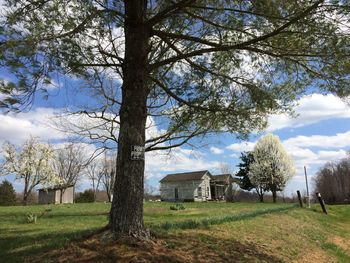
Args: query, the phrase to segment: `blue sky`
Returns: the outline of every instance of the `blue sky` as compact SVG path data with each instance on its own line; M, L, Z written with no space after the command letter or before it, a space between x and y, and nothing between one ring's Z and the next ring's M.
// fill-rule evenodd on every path
M286 115L275 115L269 117L269 126L265 132L271 132L279 136L287 151L294 160L297 172L287 185L285 193L289 195L297 190L305 191L303 166L307 167L309 177L313 178L319 167L329 161L335 161L345 157L350 148L350 105L331 94L325 95L314 93L302 97L297 101L294 109L297 116L293 118ZM158 181L168 173L201 170L207 169L213 174L220 173L220 166L226 164L230 166L233 173L237 171L237 166L241 152L253 149L255 143L264 132L257 134L252 134L247 142L238 140L231 134L212 135L194 147L186 146L174 149L170 152L152 152L146 154L146 175L148 183L158 188ZM0 144L6 141L19 145L32 135L46 142L51 142L58 147L66 135L57 129L53 123L55 112L60 112L71 101L83 100L87 98L69 90L71 86L60 83L49 87L49 100L43 100L41 94L37 95L33 105L29 111L17 114L11 113L7 115L0 113ZM14 180L14 175L0 178L1 181L6 178L13 182L17 191L22 191L23 187L22 182ZM89 181L85 178L80 181L78 188L80 190L90 187ZM148 134L161 132L159 127L152 127ZM10 80L9 74L1 70L0 77ZM88 153L94 150L93 144L86 147Z

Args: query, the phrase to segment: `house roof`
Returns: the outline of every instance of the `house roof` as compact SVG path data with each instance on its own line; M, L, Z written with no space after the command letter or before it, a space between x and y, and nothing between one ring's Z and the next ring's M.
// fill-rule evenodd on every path
M221 174L217 175L213 175L212 177L212 180L215 182L227 182L225 183L232 182L236 182L236 184L239 180L239 179L234 177L230 174Z
M71 187L75 187L74 186L73 184L69 185L57 185L49 187L43 188L38 189L38 191L44 191L55 190L66 189Z
M210 177L211 175L208 170L203 170L205 171L199 171L182 173L170 174L166 175L165 177L160 180L161 183L166 182L183 181L190 180L201 180L203 176L207 173L208 173Z
M220 174L218 175L213 175L212 179L215 181L227 181L234 178L232 176L231 174Z

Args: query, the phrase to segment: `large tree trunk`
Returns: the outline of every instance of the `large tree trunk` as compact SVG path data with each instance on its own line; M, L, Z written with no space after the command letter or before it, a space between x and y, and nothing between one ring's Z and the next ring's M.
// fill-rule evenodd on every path
M264 198L263 194L259 194L259 200L262 204L264 202Z
M28 204L28 194L26 193L23 194L22 204L25 206Z
M277 191L273 189L272 192L273 199L273 203L276 203L277 193Z
M147 97L149 92L147 86L147 67L148 45L150 33L144 23L146 14L146 0L129 0L125 2L125 52L123 72L122 103L120 111L120 128L118 142L118 150L115 182L113 194L113 198L110 216L110 225L115 237L128 236L139 238L145 237L146 233L143 222L143 201L144 179L144 160L131 160L131 150L133 146L145 147L145 128L147 116Z
M29 192L28 187L29 189L28 183L26 178L25 177L25 182L23 194L22 204L25 206L28 204L28 200Z

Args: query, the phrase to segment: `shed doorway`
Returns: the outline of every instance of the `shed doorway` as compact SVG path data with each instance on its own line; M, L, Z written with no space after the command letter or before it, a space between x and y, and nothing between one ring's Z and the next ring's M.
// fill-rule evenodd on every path
M178 188L175 188L175 200L178 200L179 196L178 195Z

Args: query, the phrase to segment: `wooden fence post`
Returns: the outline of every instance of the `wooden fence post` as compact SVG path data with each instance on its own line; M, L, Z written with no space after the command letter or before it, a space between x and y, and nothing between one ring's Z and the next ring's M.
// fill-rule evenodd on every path
M297 194L300 206L301 207L303 207L303 205L300 192L301 191L297 190Z
M320 204L321 207L323 211L323 213L327 214L326 208L325 207L325 203L321 196L322 195L318 192L317 191L316 195Z

